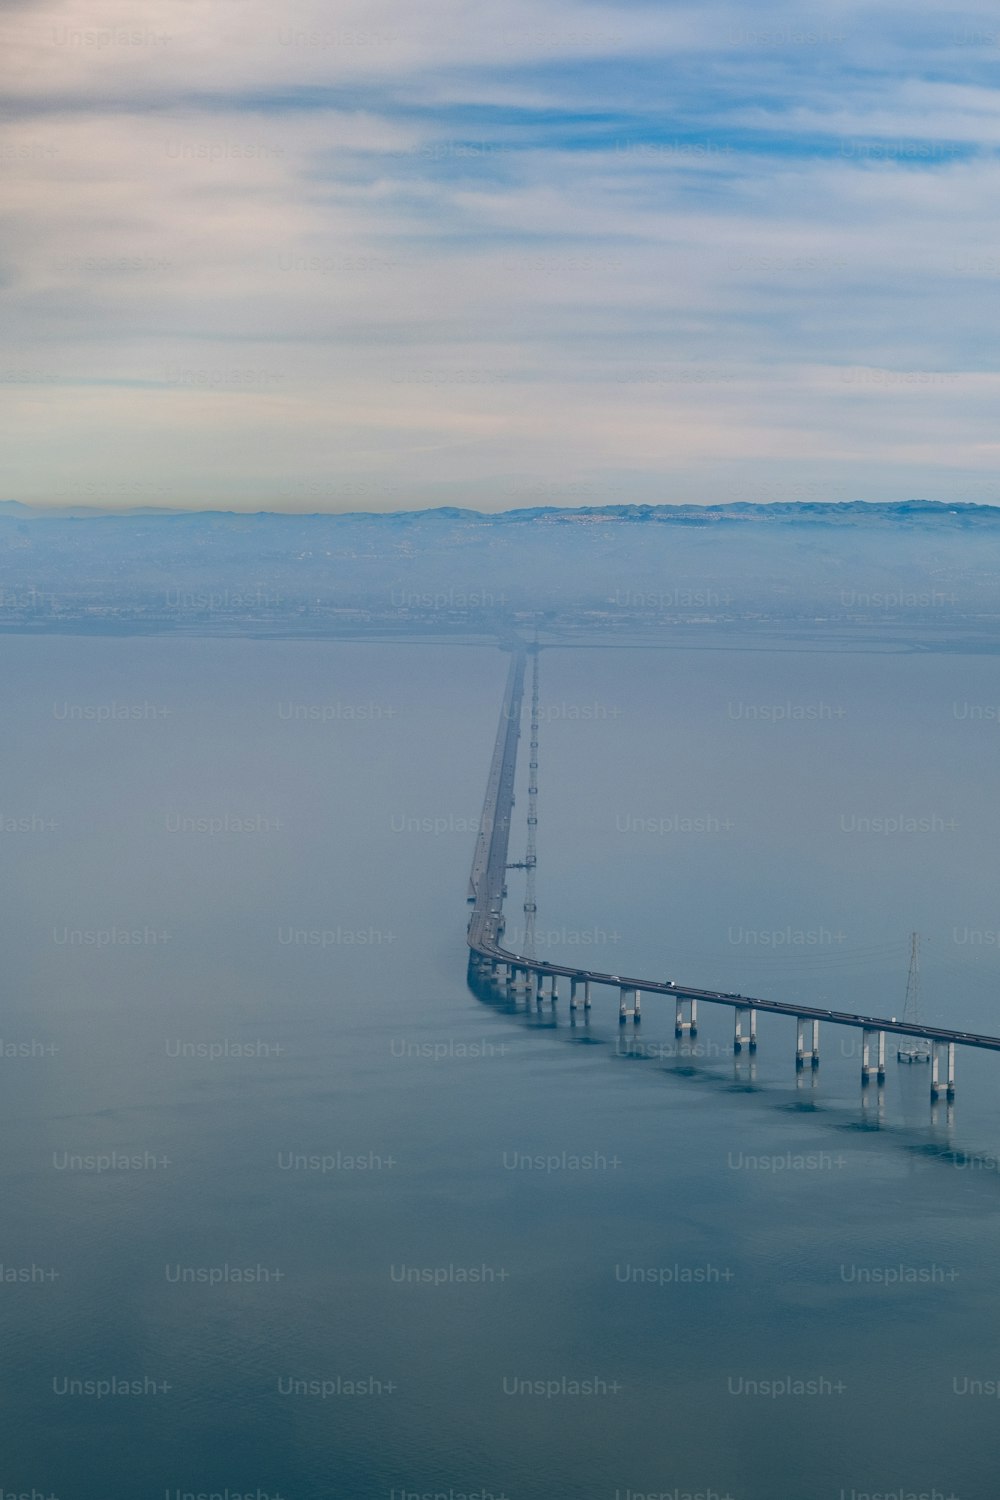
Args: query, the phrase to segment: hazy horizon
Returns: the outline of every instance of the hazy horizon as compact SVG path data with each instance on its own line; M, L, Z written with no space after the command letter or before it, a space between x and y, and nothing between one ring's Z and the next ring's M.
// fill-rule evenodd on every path
M342 518L346 520L357 517L425 516L462 514L492 519L554 511L568 515L594 513L599 515L617 511L665 510L717 512L749 508L793 510L797 508L806 514L813 509L835 508L863 515L857 507L869 507L883 513L889 508L940 507L942 513L966 511L1000 510L1000 501L951 502L919 496L912 496L896 501L876 501L859 498L826 501L814 499L797 501L647 502L624 505L613 501L588 505L556 505L520 506L494 510L480 510L475 507L443 505L389 510L369 507L347 509L319 508L279 508L263 505L254 509L212 506L161 506L40 503L0 500L0 510L10 515L23 511L39 516L60 516L69 511L88 511L102 515L212 515Z

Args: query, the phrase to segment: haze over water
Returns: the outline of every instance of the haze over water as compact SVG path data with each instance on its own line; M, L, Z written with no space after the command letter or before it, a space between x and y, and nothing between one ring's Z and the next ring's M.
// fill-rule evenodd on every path
M3 1316L9 1378L3 1410L4 1488L88 1499L226 1490L304 1500L450 1491L515 1499L690 1492L763 1500L905 1490L988 1500L997 1463L995 1383L1000 1059L959 1049L956 1103L930 1112L927 1069L897 1067L862 1102L856 1032L824 1027L819 1074L795 1075L793 1021L760 1017L757 1057L733 1059L731 1012L703 1007L696 1042L677 1044L664 1002L648 997L640 1031L619 1032L614 991L597 991L591 1017L477 1000L466 985L466 883L507 663L491 646L8 636L7 778L1 811L5 901ZM992 656L717 645L676 649L551 649L542 653L538 952L600 968L887 1016L901 1013L911 930L922 933L924 1019L973 1031L998 1032L996 694ZM507 936L521 927L521 876L510 875ZM522 774L511 849L521 858L526 800ZM98 1395L86 1382L139 1382L143 1393Z

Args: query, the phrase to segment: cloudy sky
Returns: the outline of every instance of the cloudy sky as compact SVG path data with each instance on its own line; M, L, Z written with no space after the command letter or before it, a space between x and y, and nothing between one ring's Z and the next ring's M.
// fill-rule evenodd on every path
M537 504L935 498L1000 503L997 305L1000 288L1000 11L899 0L864 5L828 0L811 15L775 4L394 0L322 5L306 0L11 0L0 24L0 248L3 500L269 509L389 509L442 504L498 509Z

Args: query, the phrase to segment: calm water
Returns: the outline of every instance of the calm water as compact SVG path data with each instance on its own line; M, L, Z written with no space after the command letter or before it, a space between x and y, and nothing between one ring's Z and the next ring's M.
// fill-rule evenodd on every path
M763 1017L755 1061L732 1058L730 1014L705 1012L696 1045L675 1043L672 1019L650 998L639 1036L619 1037L613 993L597 994L592 1018L481 1002L465 986L465 883L507 662L497 650L452 646L5 638L3 1186L3 1489L91 1500L226 1490L305 1500L436 1492L530 1500L697 1492L757 1500L908 1490L988 1500L1000 1455L995 1396L971 1393L1000 1376L997 1235L1000 1224L1000 1059L959 1052L955 1108L929 1110L926 1069L897 1068L862 1100L853 1032L827 1030L819 1074L795 1078L793 1022ZM921 931L925 1018L1000 1032L996 664L987 655L565 649L543 655L539 891L541 943L551 956L583 951L592 965L879 1013L901 1012L911 929ZM813 1382L814 1394L760 1394L774 1382ZM510 932L519 928L520 876L510 877ZM74 1382L138 1382L126 1394Z

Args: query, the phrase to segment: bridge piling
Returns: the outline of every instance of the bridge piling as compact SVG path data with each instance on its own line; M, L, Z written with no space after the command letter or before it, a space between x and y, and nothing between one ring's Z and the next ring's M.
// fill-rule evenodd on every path
M571 978L570 983L570 1010L575 1012L579 1007L579 991L582 984L583 990L583 1006L585 1010L591 1009L590 986L590 981Z
M813 1070L819 1066L819 1020L799 1016L797 1020L796 1033L796 1069L802 1069L805 1065L807 1058ZM807 1042L807 1026L809 1030L809 1038Z
M862 1027L862 1084L867 1085L874 1070L878 1081L883 1084L886 1076L885 1055L885 1032L873 1028ZM872 1045L874 1041L876 1062L872 1067Z
M686 1029L693 1038L697 1033L697 1000L693 998L688 999L678 996L676 1001L675 1022L675 1036L681 1037Z
M625 1025L628 1018L632 1018L634 1024L638 1025L640 1021L640 992L636 987L628 986L621 986L619 993L619 1025Z
M955 1043L949 1042L931 1041L931 1073L930 1086L931 1100L936 1101L943 1091L950 1101L955 1095ZM941 1078L941 1066L944 1061L944 1079Z

